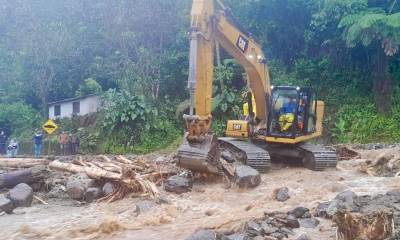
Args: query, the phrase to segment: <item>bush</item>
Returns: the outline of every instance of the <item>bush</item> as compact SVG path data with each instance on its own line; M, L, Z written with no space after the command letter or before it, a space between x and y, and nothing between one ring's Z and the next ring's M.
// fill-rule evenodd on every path
M143 98L132 95L127 92L118 92L114 90L110 90L103 96L103 108L101 112L101 116L98 123L98 128L99 134L93 133L90 135L89 139L98 141L101 151L116 153L124 153L128 152L145 153L166 147L183 134L177 126L177 122L174 118L173 104L168 102L166 98L162 107L162 114L160 114L157 108L146 102Z
M8 135L12 135L21 138L31 138L33 129L40 128L42 123L44 119L40 116L39 112L34 109L30 106L23 103L18 103L6 104L2 103L4 104L0 104L0 129L4 129Z
M386 143L397 142L400 140L400 109L394 109L392 115L383 115L378 113L373 103L360 105L347 105L341 108L336 115L334 127L332 130L332 134L336 142L341 142L348 143L346 142L358 143L381 142L388 142Z

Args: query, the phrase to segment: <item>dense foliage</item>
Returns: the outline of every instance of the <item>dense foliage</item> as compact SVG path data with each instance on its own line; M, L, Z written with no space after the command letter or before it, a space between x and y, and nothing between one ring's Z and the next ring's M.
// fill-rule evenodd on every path
M90 0L48 1L44 0L30 1L16 0L0 2L0 128L5 128L16 136L40 126L41 115L46 116L46 103L70 97L104 92L105 108L99 117L97 126L83 131L83 144L89 147L97 146L103 151L146 151L165 146L181 135L181 119L175 115L175 107L188 98L186 87L188 64L188 37L191 0L144 0L122 1ZM264 47L274 84L310 85L316 89L328 108L325 124L330 131L326 132L326 139L342 142L400 141L399 103L400 59L398 51L400 43L400 3L396 0L225 0L224 2L239 22ZM219 133L223 132L225 119L239 116L246 84L242 76L243 71L225 52L221 52L222 60L216 62L214 88L214 129Z

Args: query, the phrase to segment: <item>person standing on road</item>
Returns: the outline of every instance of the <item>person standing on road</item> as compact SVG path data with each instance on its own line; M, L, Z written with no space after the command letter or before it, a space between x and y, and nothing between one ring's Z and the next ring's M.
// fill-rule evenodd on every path
M40 158L41 153L42 149L42 147L43 135L41 131L37 131L34 136L33 138L34 142L34 150L35 158Z
M74 155L78 154L79 150L79 146L80 142L79 138L77 134L72 134L70 141L71 141L72 148L71 153Z
M67 154L68 142L69 138L66 132L65 131L61 131L63 132L59 135L59 141L61 153L62 155L66 155Z
M19 146L17 141L14 139L13 138L10 142L10 143L7 149L8 150L7 152L7 156L13 158L15 158L18 153Z
M6 149L7 137L4 131L1 131L0 134L0 155L6 154Z

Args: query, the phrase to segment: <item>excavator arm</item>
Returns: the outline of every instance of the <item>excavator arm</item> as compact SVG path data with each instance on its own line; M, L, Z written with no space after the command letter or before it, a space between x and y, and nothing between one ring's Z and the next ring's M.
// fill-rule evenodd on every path
M254 96L257 109L256 118L264 125L266 124L268 111L267 106L270 94L270 81L267 67L265 57L261 48L253 39L241 31L229 20L225 8L220 1L208 0L193 0L191 28L190 61L188 88L190 89L191 105L190 115L184 117L187 123L188 137L189 141L203 140L204 136L209 133L211 124L212 86L213 79L214 61L213 54L215 40L245 69L251 91Z
M189 115L184 115L187 132L185 135L184 142L178 150L178 162L180 166L191 170L215 173L219 172L219 147L217 138L211 133L212 109L212 89L214 65L214 43L217 42L245 69L251 91L254 96L257 110L255 118L261 127L266 127L268 116L267 106L270 95L270 82L265 57L260 46L250 37L238 29L228 18L225 8L219 0L193 0L191 20L190 60L188 86L190 93L190 111Z

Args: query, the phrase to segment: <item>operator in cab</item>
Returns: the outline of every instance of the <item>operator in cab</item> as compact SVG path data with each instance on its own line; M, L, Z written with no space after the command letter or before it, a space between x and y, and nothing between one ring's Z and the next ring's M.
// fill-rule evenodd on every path
M288 131L293 124L297 107L297 103L295 98L289 97L284 103L281 109L280 114L279 120L279 124L281 128L281 132L285 132Z

